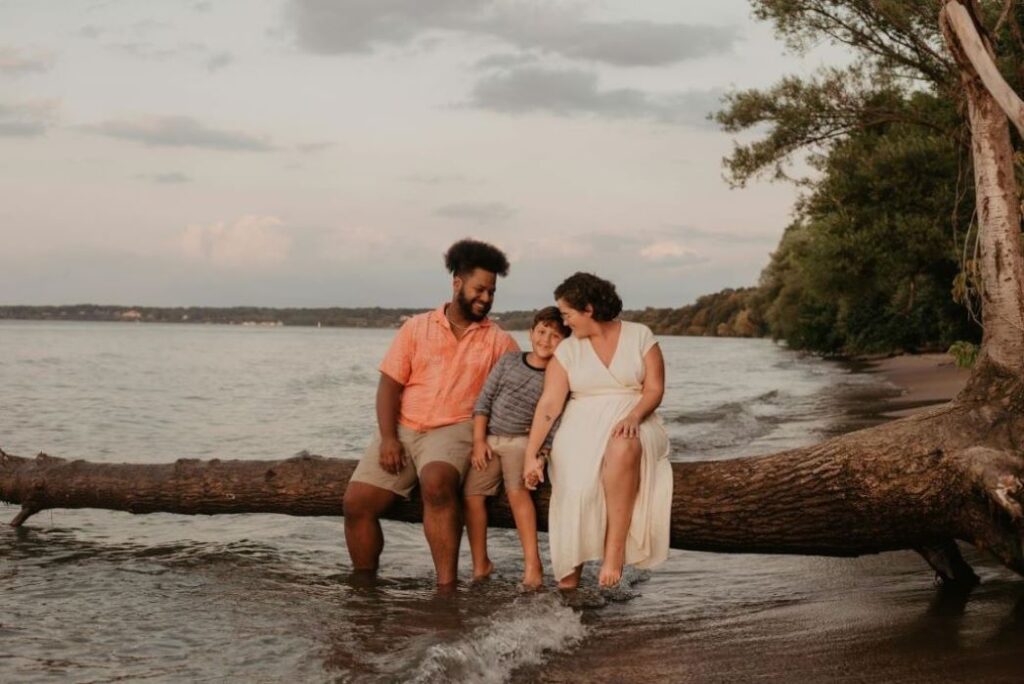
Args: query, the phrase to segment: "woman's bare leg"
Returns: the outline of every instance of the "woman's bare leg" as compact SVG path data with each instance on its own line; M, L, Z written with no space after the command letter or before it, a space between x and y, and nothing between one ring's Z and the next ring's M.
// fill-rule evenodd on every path
M508 489L507 494L524 554L524 573L522 583L529 588L539 588L543 582L543 570L539 552L535 506L528 490L522 489Z
M602 483L606 499L607 521L603 560L599 575L599 586L610 587L617 585L621 578L625 557L625 546L639 486L642 449L639 438L612 437L608 442L602 463Z
M481 495L465 496L465 521L470 547L473 565L473 579L483 579L489 576L493 570L493 564L488 557L487 546L487 528L488 520L486 508L486 497Z

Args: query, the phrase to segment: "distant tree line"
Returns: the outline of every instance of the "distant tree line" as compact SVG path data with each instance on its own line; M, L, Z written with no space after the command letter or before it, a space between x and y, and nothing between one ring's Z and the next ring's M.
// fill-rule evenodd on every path
M425 310L416 308L355 308L185 307L144 307L80 304L60 306L0 306L0 319L17 320L86 321L284 326L356 327L364 328L396 328L408 317ZM754 318L748 302L756 290L751 288L745 290L728 290L700 298L695 304L676 309L668 308L625 311L622 316L629 320L644 322L658 334L681 335L762 336L766 329ZM496 312L493 316L508 330L527 330L532 323L534 310Z

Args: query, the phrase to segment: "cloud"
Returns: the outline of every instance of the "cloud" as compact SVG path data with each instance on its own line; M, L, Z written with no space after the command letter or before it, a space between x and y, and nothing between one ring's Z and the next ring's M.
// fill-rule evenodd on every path
M217 150L240 151L269 151L276 149L264 138L238 132L211 128L193 118L184 116L158 116L141 118L133 120L112 120L89 126L84 126L83 130L114 138L133 141L152 146L189 147Z
M279 266L287 261L291 247L291 238L283 229L283 221L272 216L245 215L231 223L219 222L207 225L194 224L187 227L180 237L181 252L189 260L206 263L219 268L233 269L246 268L271 268Z
M77 34L85 38L92 39L96 39L108 31L98 26L91 24L87 25L83 26L77 31Z
M584 20L575 12L552 10L523 12L520 5L512 5L513 9L502 12L499 18L485 24L496 37L503 38L521 47L538 49L573 59L591 60L621 66L660 66L730 51L738 38L738 31L732 27L637 21L601 22Z
M221 52L211 56L206 62L206 68L212 73L224 68L234 62L234 58L233 55L227 52Z
M683 226L672 228L672 234L678 236L704 242L711 242L732 244L761 243L774 243L778 241L778 235L758 234L745 234L740 232L719 230L707 230Z
M31 137L43 135L56 119L58 104L55 100L38 100L13 103L0 102L0 137Z
M179 172L161 172L163 173L145 174L139 174L135 177L142 180L147 180L159 184L180 184L192 182L193 179L191 177Z
M731 50L739 35L734 27L640 21L594 21L587 19L581 4L568 8L551 4L516 2L508 0L436 0L428 3L420 0L292 0L287 6L286 19L300 47L313 53L334 54L368 52L381 45L403 45L439 31L458 32L495 38L519 48L535 49L573 59L584 59L622 66L659 66Z
M24 51L7 47L0 47L0 74L19 76L34 73L42 73L51 69L54 62L54 57L52 53L41 51Z
M484 224L502 222L512 217L516 213L514 208L498 202L465 202L445 205L435 210L435 214L443 217Z
M451 183L463 183L472 182L471 178L462 174L421 174L412 174L402 177L401 180L405 182L421 185L439 185Z
M484 109L515 114L519 113L544 112L562 116L588 114L618 118L643 118L668 123L711 127L706 115L717 107L723 91L717 90L705 90L666 94L653 94L631 88L601 89L596 74L578 69L549 69L537 67L522 67L488 75L477 82L471 94L470 105Z
M533 63L537 62L537 56L529 53L494 53L478 60L474 66L478 69L482 69L486 70L490 69L501 68L505 69Z
M315 141L317 142L301 143L295 146L296 150L304 154L309 154L321 152L331 148L335 147L337 143L332 141Z
M135 41L123 41L105 45L106 48L126 55L135 59L148 60L158 60L169 59L182 53L183 49L179 47L161 47L151 43Z
M664 240L650 243L645 245L638 250L639 256L648 262L659 265L681 265L699 263L705 260L697 252L676 241Z

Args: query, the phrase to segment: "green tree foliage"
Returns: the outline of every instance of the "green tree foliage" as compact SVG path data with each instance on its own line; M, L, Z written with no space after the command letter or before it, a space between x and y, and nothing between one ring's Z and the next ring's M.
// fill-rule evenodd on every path
M787 229L762 277L754 305L773 336L794 347L829 353L861 353L948 347L955 340L979 340L980 331L963 305L954 302L952 290L968 291L960 265L973 213L969 142L957 74L942 42L937 17L941 4L935 0L750 0L757 18L773 23L778 35L798 52L827 41L848 48L853 59L846 67L823 69L810 78L787 77L768 89L733 92L716 118L727 132L758 131L760 136L737 144L725 163L729 178L738 187L757 176L795 180L805 189L793 224ZM1002 70L1013 85L1020 83L1024 43L1020 28L1024 3L982 2L976 7L1003 57Z

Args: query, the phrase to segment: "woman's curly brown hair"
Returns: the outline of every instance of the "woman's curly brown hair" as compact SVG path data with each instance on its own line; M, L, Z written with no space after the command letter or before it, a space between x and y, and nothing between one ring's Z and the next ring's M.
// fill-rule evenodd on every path
M554 298L563 300L576 311L584 311L588 305L592 307L594 320L604 322L610 321L616 318L622 311L622 301L617 292L614 284L593 274L582 272L577 272L562 282L554 291Z

